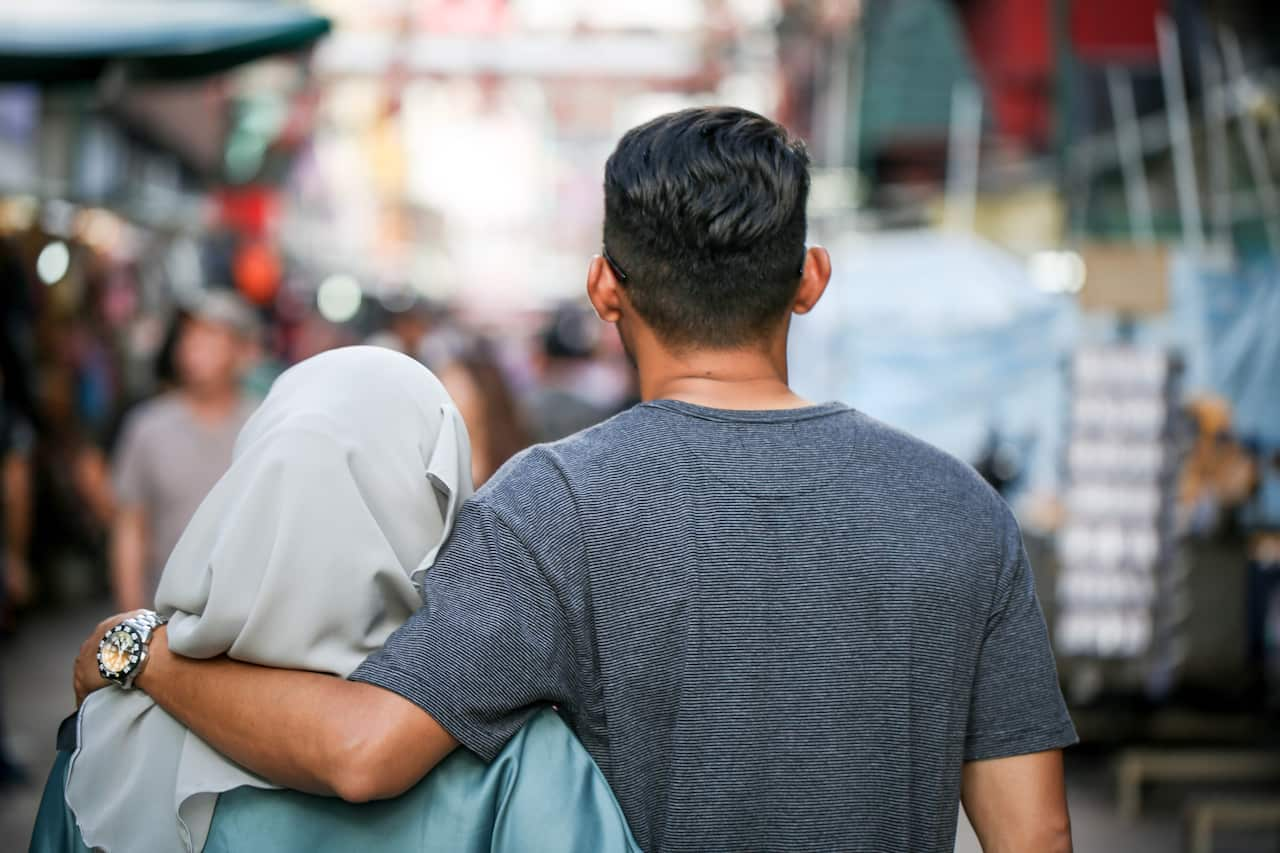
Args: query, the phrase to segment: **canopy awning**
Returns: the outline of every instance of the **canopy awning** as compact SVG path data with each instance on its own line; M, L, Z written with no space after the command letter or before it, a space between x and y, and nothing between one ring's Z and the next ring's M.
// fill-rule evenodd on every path
M329 32L331 22L300 7L261 0L113 0L26 0L0 6L0 81L57 84L91 82L100 79L111 66L122 65L131 79L182 79L213 74L265 56L300 50Z

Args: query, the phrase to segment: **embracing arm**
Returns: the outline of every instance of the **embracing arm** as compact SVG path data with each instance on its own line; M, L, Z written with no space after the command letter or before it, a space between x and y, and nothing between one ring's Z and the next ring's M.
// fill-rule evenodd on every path
M221 753L278 785L317 794L334 795L353 802L393 797L408 789L457 746L457 742L427 713L403 697L378 687L317 673L269 668L221 658L209 660L189 659L168 651L166 630L161 628L150 642L150 659L135 683L169 713ZM122 617L113 617L85 642L77 661L75 679L78 698L104 684L96 669L97 640Z

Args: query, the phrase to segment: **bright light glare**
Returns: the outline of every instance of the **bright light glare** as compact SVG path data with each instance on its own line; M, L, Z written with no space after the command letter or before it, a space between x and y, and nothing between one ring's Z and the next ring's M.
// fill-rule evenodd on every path
M37 275L44 284L51 286L62 280L68 272L70 265L70 252L68 246L61 240L51 242L44 247L38 256L36 264Z
M317 292L317 306L320 313L326 320L335 323L343 323L353 318L359 311L363 299L359 284L352 276L344 274L336 274L328 277L320 285Z
M1029 274L1036 287L1043 291L1054 293L1077 293L1083 288L1086 277L1086 267L1083 259L1078 253L1071 251L1042 251L1033 254L1029 260Z

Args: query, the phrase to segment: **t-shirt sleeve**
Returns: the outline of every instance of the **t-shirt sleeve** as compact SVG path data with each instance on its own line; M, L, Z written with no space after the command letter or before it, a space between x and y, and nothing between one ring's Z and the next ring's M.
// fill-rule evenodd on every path
M550 575L561 568L547 565L548 554L537 555L493 508L475 497L463 505L448 542L423 580L424 606L353 673L350 678L387 688L420 706L464 746L489 762L538 708L552 703L572 710L576 700L572 686L575 661L573 634L558 582Z
M1033 577L1017 523L1008 515L1001 575L978 661L965 748L965 760L999 758L1061 748L1076 743L1078 739L1062 696L1044 619L1036 595Z
M112 480L117 502L122 506L136 506L148 504L149 479L147 473L147 460L146 447L137 415L128 419L123 429L115 456L112 471Z

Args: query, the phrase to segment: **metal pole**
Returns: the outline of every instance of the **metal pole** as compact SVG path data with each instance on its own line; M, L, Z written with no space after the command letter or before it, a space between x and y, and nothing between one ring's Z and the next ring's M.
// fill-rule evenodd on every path
M1197 183L1194 148L1192 143L1182 71L1182 65L1176 27L1168 15L1160 14L1157 19L1160 64L1174 158L1175 182L1184 239L1191 250L1198 255L1202 253L1204 246L1203 229Z
M1107 68L1109 94L1115 126L1116 142L1122 168L1130 225L1137 243L1141 245L1151 245L1155 240L1151 203L1143 158L1141 137L1133 101L1131 83L1128 72L1113 64Z
M949 131L945 221L949 228L972 231L975 221L978 184L982 113L981 95L976 84L969 81L959 81L953 85Z
M1211 46L1205 46L1200 52L1200 65L1204 91L1202 100L1203 116L1208 137L1208 175L1211 230L1216 244L1230 246L1232 223L1230 159L1225 98L1222 89L1222 67Z
M851 104L849 94L849 77L852 51L856 49L852 32L844 30L835 35L831 43L832 59L828 81L825 138L825 159L828 166L839 167L845 165L847 120L852 106L856 125L856 105ZM855 151L858 143L854 140ZM859 82L853 84L860 88Z
M1228 75L1231 94L1240 102L1239 128L1253 180L1262 209L1264 225L1273 256L1280 255L1280 200L1271 172L1257 119L1243 102L1243 96L1249 80L1238 39L1231 30L1224 28L1221 32L1222 47Z
M1092 184L1094 148L1087 146L1082 146L1066 159L1069 169L1067 177L1071 195L1071 216L1069 224L1069 233L1072 239L1077 242L1083 240L1087 232L1089 207L1092 195Z

